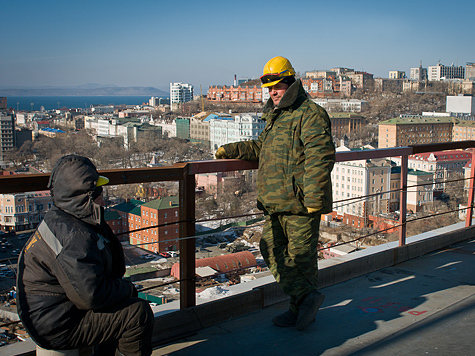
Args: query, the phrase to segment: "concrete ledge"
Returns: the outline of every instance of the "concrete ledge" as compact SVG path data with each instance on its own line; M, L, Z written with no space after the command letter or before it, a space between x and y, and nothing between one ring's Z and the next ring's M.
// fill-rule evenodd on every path
M274 304L287 300L288 298L272 278L262 278L262 285L250 283L244 283L235 286L240 293L232 296L200 304L194 307L182 310L165 310L171 306L164 305L162 312L156 313L153 335L153 345L158 345L167 343L194 334L201 329L206 328L243 315L258 311ZM465 228L463 224L457 224L452 226L432 231L419 236L408 238L407 245L399 247L397 242L376 246L341 257L319 261L319 284L321 288L336 284L433 252L459 242L475 237L475 226ZM0 355L35 355L35 349L36 345L32 342L23 342L0 348Z

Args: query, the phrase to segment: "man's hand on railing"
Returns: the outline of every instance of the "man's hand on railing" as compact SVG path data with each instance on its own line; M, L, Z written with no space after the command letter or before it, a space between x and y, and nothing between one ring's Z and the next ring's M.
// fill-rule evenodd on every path
M216 159L225 159L229 158L224 148L223 147L219 147L215 154Z

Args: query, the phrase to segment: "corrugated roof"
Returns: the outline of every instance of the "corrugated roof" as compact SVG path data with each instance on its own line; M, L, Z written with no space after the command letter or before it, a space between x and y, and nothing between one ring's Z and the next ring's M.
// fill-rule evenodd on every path
M415 116L413 117L395 118L383 121L378 124L381 125L405 125L412 124L416 125L421 124L429 124L450 123L454 123L455 117L425 117Z
M107 221L116 220L120 218L120 214L116 211L106 210L104 213L104 217L105 221Z
M255 257L251 252L247 251L243 251L241 252L235 253L212 257L200 259L195 260L195 268L202 267L210 267L221 273L227 272L243 268L251 267L257 265ZM176 278L179 278L180 274L179 269L179 263L175 263L172 267L171 271L171 275Z
M179 205L179 200L178 196L171 196L162 198L154 200L153 200L144 204L143 205L143 206L148 208L160 210L173 208L177 208Z

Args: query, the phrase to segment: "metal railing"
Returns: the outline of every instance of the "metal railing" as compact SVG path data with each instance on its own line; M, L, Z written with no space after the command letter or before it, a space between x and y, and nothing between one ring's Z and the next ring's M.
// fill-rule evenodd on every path
M179 232L180 254L179 258L180 268L180 309L196 306L195 282L195 175L205 173L213 173L242 170L258 169L258 163L232 159L218 160L187 162L178 163L167 167L103 170L99 172L108 177L111 185L131 184L170 181L179 181ZM475 141L463 141L459 142L445 143L359 151L341 152L336 154L336 161L340 162L401 156L400 209L398 229L400 247L406 243L406 229L408 157L414 154L457 149L469 149L475 147ZM30 175L16 175L0 177L0 193L5 194L41 190L45 190L49 179L49 174L32 174ZM467 212L465 226L470 226L472 222L474 193L475 159L474 151L472 151L471 171L467 207Z

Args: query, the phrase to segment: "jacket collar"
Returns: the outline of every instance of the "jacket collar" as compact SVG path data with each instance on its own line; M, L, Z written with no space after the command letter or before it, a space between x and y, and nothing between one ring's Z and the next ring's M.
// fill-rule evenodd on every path
M265 112L270 112L274 110L281 110L290 107L297 102L299 97L308 98L303 87L299 78L290 86L284 94L281 100L277 106L275 106L271 98L269 98L263 110Z

